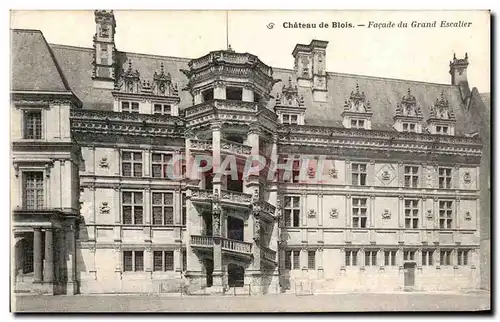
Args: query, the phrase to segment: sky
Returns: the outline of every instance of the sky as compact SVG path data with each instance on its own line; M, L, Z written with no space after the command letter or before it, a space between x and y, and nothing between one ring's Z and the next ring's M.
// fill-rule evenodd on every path
M115 10L117 25L115 40L118 50L132 52L170 56L194 58L202 56L212 50L225 49L227 45L226 36L236 52L249 52L258 56L265 63L271 66L292 69L293 63L292 51L297 43L308 44L313 39L329 41L326 57L327 71L412 80L446 84L450 84L449 63L455 52L459 59L467 52L469 57L468 78L471 87L477 87L480 92L490 92L490 27L489 12L485 11L307 11L229 11L226 28L226 11L137 11ZM40 29L49 43L88 47L92 48L92 37L95 32L94 11L11 11L10 28ZM424 28L411 28L411 21L422 22L435 22L440 27L441 21L454 22L471 22L470 27ZM284 28L283 23L315 23L317 28ZM366 28L371 21L377 23L395 23L395 28ZM331 28L333 22L354 24L355 28ZM408 28L397 28L398 22L408 22ZM328 23L329 28L318 28L321 22Z

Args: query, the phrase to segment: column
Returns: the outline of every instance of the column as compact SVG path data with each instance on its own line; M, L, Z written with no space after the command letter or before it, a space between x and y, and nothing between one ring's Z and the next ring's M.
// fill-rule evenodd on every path
M455 201L455 206L453 218L454 223L453 227L457 229L460 228L460 199L458 196ZM456 232L454 232L454 234L455 236Z
M76 261L75 256L75 248L76 244L75 237L74 224L72 223L67 227L66 236L66 255L67 255L66 259L67 275L68 289L67 294L75 294L76 290L76 286L72 284L76 281L76 276L75 265Z
M43 265L42 260L42 236L41 229L39 228L34 228L34 282L41 282L42 280L42 269Z
M318 248L316 259L317 257L318 278L320 278L320 279L324 277L323 260L323 249L322 247Z
M115 224L119 224L121 223L121 213L122 209L121 205L122 203L122 199L120 185L118 184L116 185L115 185L113 189L114 189L113 193L114 197L113 204L114 204L116 209L114 209L114 220ZM121 226L119 225L115 225L113 233L115 242L121 242Z
M376 176L375 165L375 160L370 160L369 164L367 166L367 185L371 186L375 186L376 181L375 176Z
M351 164L350 160L346 159L345 162L345 184L349 186L352 185L351 168Z
M403 162L399 161L398 164L397 168L398 178L398 187L404 187L404 166Z
M53 230L50 228L45 230L45 248L44 271L43 278L44 282L48 282L49 283L53 282L54 274L54 265L53 236Z
M453 171L452 184L452 188L457 189L461 188L460 187L459 173L460 169L460 165L456 164L454 167Z
M222 244L220 227L221 215L221 208L219 203L213 202L212 214L213 218L212 220L214 241L213 248L213 286L217 288L222 287L223 280L222 265ZM213 187L214 195L217 195L220 201L221 185L220 167L221 161L220 150L221 128L221 122L216 121L211 123L213 152L212 158L214 178L213 179Z
M370 195L369 202L369 227L374 227L375 225L375 195Z
M95 145L94 147L93 145L88 147L89 152L90 156L90 161L88 164L88 173L93 174L95 173L96 160L95 159Z
M182 259L181 250L180 246L174 249L174 271L180 273L182 270Z
M405 220L404 213L404 202L403 197L402 195L398 197L398 224L399 228L401 228L405 227L404 224Z
M317 216L318 220L318 226L322 226L323 224L323 204L323 195L322 193L318 195L318 212Z
M143 171L144 177L150 177L151 175L150 170L151 172L151 151L150 149L146 149L143 154L144 155L143 160Z

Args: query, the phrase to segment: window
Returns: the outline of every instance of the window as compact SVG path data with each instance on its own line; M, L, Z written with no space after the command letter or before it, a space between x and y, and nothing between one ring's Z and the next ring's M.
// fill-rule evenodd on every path
M418 181L419 177L418 170L419 170L418 166L405 166L404 171L405 171L404 178L404 186L407 188L417 188L418 186Z
M365 186L366 184L366 164L354 163L352 165L352 185L357 186Z
M385 266L396 266L397 251L385 251L384 254L384 258Z
M296 114L282 114L283 124L287 124L296 125L298 124L298 115Z
M358 251L356 250L346 250L345 253L345 266L357 266L357 261Z
M371 251L366 251L364 252L365 256L365 266L376 266L377 264L377 252L379 251L373 250L369 250Z
M367 199L365 198L353 198L352 201L352 205L353 227L356 228L366 228L367 222Z
M433 259L434 251L432 250L423 250L422 253L422 265L425 266L432 266L433 264Z
M458 250L457 254L458 256L458 265L460 266L464 266L468 265L468 257L469 251L467 250Z
M316 251L308 251L308 269L312 270L316 269L315 261Z
M414 123L408 123L404 122L403 124L402 122L402 132L411 132L415 133L416 131L416 124Z
M184 226L187 224L186 221L187 217L186 200L186 194L184 191L181 195L182 210L181 219L181 225L185 225Z
M440 125L436 125L436 134L447 135L449 134L448 129L449 129L448 126Z
M291 259L292 255L292 251L285 251L285 269L287 270L291 270L292 268L292 263Z
M296 250L294 251L293 252L293 267L292 269L296 270L300 269L300 251Z
M254 93L254 102L257 102L258 103L262 101L262 96L255 92Z
M137 102L133 102L123 101L121 104L121 111L124 112L129 113L133 113L138 114L139 112L139 103Z
M447 266L451 265L451 250L443 250L441 251L440 252L440 265L443 266Z
M439 168L439 188L447 188L447 189L451 188L452 177L451 173L452 169L450 168Z
M301 160L293 160L292 165L291 174L289 170L290 169L284 169L282 173L283 173L283 181L287 182L294 183L300 182L300 174Z
M122 175L132 177L142 177L142 152L122 152Z
M24 111L23 124L24 122L24 139L42 139L42 111Z
M351 120L351 128L360 129L364 129L365 127L365 122L364 120L352 119Z
M242 88L234 87L226 87L226 99L229 100L236 100L241 101L242 99Z
M183 271L187 271L187 253L186 249L183 249L182 252L182 269Z
M153 192L152 195L152 201L153 225L173 225L174 221L173 214L173 194L169 193Z
M123 270L126 271L143 271L144 269L144 255L143 251L124 251L123 254Z
M29 209L40 209L44 207L43 172L23 172L23 204L24 208Z
M212 88L204 91L202 93L203 102L205 102L210 101L214 99L214 90Z
M452 227L452 215L453 201L446 201L440 200L439 203L439 227L442 229L451 229Z
M153 114L156 115L171 115L171 105L169 104L154 104Z
M419 200L415 199L405 199L405 228L418 228L419 214Z
M299 227L300 223L300 197L296 196L286 196L284 197L285 201L285 206L284 204L285 212L285 226L288 227Z
M172 251L154 251L153 254L153 267L154 271L173 271L174 269L174 252Z
M415 253L417 253L413 250L405 250L403 253L403 260L406 261L415 261Z
M122 192L122 204L123 224L143 224L143 192Z
M168 169L169 163L172 158L172 154L157 153L153 153L152 156L152 176L156 178L170 178L168 171Z

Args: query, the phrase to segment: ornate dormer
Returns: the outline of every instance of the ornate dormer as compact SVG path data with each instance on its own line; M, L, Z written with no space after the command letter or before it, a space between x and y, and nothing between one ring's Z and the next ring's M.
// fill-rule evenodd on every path
M454 135L455 117L453 110L448 101L444 96L444 92L441 92L440 98L437 98L435 104L431 107L428 122L429 126L429 130L431 134Z
M113 10L96 10L94 13L95 17L96 29L93 39L93 59L92 63L93 67L92 74L92 78L94 81L94 87L112 89L114 85L115 78L116 58L116 50L114 40L116 25Z
M153 76L153 80L141 80L139 70L133 69L131 60L129 60L127 69L122 69L119 77L116 83L115 89L112 93L115 99L115 103L114 110L124 112L151 114L169 115L178 116L178 105L180 101L178 93L177 87L173 85L170 74L164 71L163 63L161 63L160 73L155 72Z
M178 96L178 90L177 85L173 86L172 79L170 73L165 74L164 67L163 63L161 63L160 71L158 74L155 70L153 77L153 88L152 88L154 95L163 96Z
M140 73L136 70L132 70L132 63L130 59L128 63L128 68L126 71L122 69L119 80L117 84L117 89L123 92L128 93L140 93L142 86L140 79Z
M400 103L397 105L394 117L395 122L394 127L397 131L402 132L409 132L422 133L422 126L420 122L423 120L422 112L420 107L417 103L416 99L411 93L410 87L408 89L407 95L403 96Z
M344 104L344 111L342 112L343 122L344 127L348 128L371 129L371 120L372 112L369 101L367 101L366 97L364 92L360 92L359 85L360 84L356 83L356 90L351 92L350 97L346 100Z
M287 85L283 85L281 93L277 94L275 105L274 109L278 116L282 124L294 124L303 125L304 123L305 105L303 96L299 94L297 85L293 86L291 78L290 76Z

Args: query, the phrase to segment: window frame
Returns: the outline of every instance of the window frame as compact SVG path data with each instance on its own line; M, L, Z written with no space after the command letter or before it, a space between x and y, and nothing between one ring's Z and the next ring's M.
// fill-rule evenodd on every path
M171 180L170 179L168 175L168 171L171 161L174 157L174 153L172 152L152 151L151 154L151 166L150 170L151 176L152 178L167 179ZM160 166L160 176L156 176L155 173L155 166ZM159 155L161 159L160 161L155 161L155 155ZM174 168L173 167L172 172L176 172Z
M44 140L44 113L43 108L21 108L22 114L22 139L27 140ZM39 114L39 122L40 122L38 127L39 133L36 133L37 127L33 124L32 132L30 136L28 134L28 123L30 119L28 118L28 114Z
M451 266L452 264L452 250L446 249L441 249L439 253L440 255L439 259L440 259L439 265L442 266ZM443 263L443 259L445 259L445 263ZM443 256L444 255L446 256Z
M407 188L418 188L419 182L420 170L419 166L415 165L405 165L404 168L404 177L403 175L404 183L404 187Z
M130 100L121 100L120 103L120 112L125 113L136 114L140 114L140 105L138 101ZM128 105L126 109L124 107L124 103ZM134 109L134 107L137 107L137 109Z
M367 163L360 163L356 162L351 164L351 185L354 186L364 187L367 186L367 170L368 166Z
M468 266L470 261L469 260L470 249L458 249L457 252L457 266Z
M21 198L22 198L21 202L23 208L31 210L44 209L46 200L45 199L45 172L42 170L36 170L31 170L21 171L21 185L22 189ZM33 189L28 189L28 175L35 175L39 176L41 180L33 180ZM28 190L32 191L33 198L32 199L33 202L31 207L28 203Z
M350 121L350 128L355 129L366 129L366 124L367 120L363 119L355 118L351 118Z
M299 123L299 114L295 113L283 113L282 112L281 117L282 124L291 125L298 125ZM294 123L292 120L293 117L296 117L296 119ZM287 118L287 121L285 121L285 118Z
M171 272L175 271L175 254L173 250L153 250L153 272ZM156 256L159 252L161 255L161 263L157 263L156 261L157 257ZM171 263L172 264L167 266L167 260L167 255L172 255L168 257L170 259L171 257ZM160 264L161 268L157 269L158 265L156 264ZM169 262L168 264L170 264L170 260Z
M377 262L378 251L380 250L370 249L366 250L366 248L364 252L364 257L365 261L364 266L377 266Z
M403 251L403 261L416 261L416 259L417 251L414 249L406 249L404 250Z
M155 115L164 115L171 116L172 114L172 110L173 108L171 103L167 103L153 102L152 107L152 114ZM161 110L159 113L156 110L158 106ZM168 113L164 111L168 108Z
M395 250L384 250L384 266L397 266L397 251Z
M419 228L420 220L420 200L415 198L409 198L404 200L405 224L405 229L417 229ZM408 206L407 204L409 201L410 205ZM415 205L416 202L416 207Z
M344 263L346 267L349 266L358 266L359 264L359 249L346 249L344 253Z
M433 258L435 250L429 249L423 249L421 252L421 260L422 258L421 265L424 266L434 266L434 258Z
M151 191L151 221L152 225L157 226L171 226L175 225L175 212L174 214L175 195L173 191L154 190L156 191ZM156 223L155 208L159 208L161 211L161 223ZM161 203L155 203L155 195L161 194ZM171 222L167 221L167 214L166 210L170 209L171 218ZM166 203L165 199L167 194L171 196L170 200L172 200L170 204Z
M454 202L453 200L445 199L441 199L438 201L439 221L439 229L453 229L454 206ZM442 205L446 205L446 207L442 207Z
M121 176L129 178L136 178L143 177L144 175L144 155L143 151L133 150L121 150L120 153L120 172ZM130 175L125 174L124 167L125 163L130 165ZM137 176L136 173L135 166L136 164L140 164L140 174L138 170ZM135 156L136 154L141 156L140 161L135 161ZM124 159L124 154L130 154L130 159Z
M145 271L144 258L144 251L142 250L123 250L122 253L122 271L125 272L143 272ZM142 255L142 268L138 268L137 261L137 253L141 253ZM130 260L131 258L131 266L129 271L128 266L126 263L127 258L126 257L126 253L130 253L131 255Z
M120 198L121 206L121 223L125 225L144 225L144 199L145 195L143 190L121 190L121 200ZM126 223L124 213L125 213L124 208L127 207L131 207L131 223ZM142 218L142 222L136 222L136 208L141 208L142 214L141 213ZM124 203L124 193L131 193L131 203ZM142 199L142 203L135 203L136 194L140 194Z
M283 204L284 216L284 227L291 227L296 228L301 226L301 198L300 196L292 195L285 195L283 200L284 200ZM290 198L290 206L287 206L287 198ZM294 200L297 200L298 203L296 207L294 201ZM287 210L290 211L289 216L287 216ZM287 224L289 221L290 225Z
M352 211L351 215L352 219L352 228L367 228L368 220L368 198L364 197L352 197L351 206Z
M438 167L438 185L439 189L452 189L453 187L453 169L450 167ZM444 172L442 175L442 170L444 170ZM443 181L440 180L443 179Z
M316 250L309 250L307 251L308 261L308 270L315 270L316 268Z

